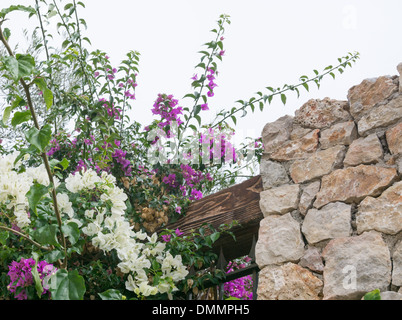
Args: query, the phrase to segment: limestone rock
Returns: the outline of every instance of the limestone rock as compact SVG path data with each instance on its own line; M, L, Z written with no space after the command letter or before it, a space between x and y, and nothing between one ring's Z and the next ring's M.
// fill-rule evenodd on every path
M347 299L345 300L361 299L366 293L375 289L386 290L391 280L391 264L390 253L388 247L383 240L380 234L374 231L364 233L360 236L334 239L325 247L322 254L325 261L323 277L324 281L324 299L334 300Z
M307 213L302 226L302 231L309 244L314 244L324 240L351 236L352 232L351 221L351 206L341 202L337 202L335 203L330 203L319 210L315 209L310 209Z
M386 131L386 138L388 145L391 154L397 154L402 153L402 122L400 123L394 127Z
M296 209L297 209L299 201L299 197L300 187L297 183L292 185L285 185L278 187L269 189L261 192L260 195L260 207L262 212L265 217L269 215L280 214L284 214Z
M397 292L391 291L380 292L381 300L402 300L402 294Z
M302 215L306 214L308 209L311 207L314 200L316 196L319 191L321 185L320 181L315 181L304 188L303 192L300 198L299 206L299 210Z
M361 119L358 123L358 131L360 135L365 136L373 131L373 130L393 125L400 121L402 118L402 95L400 95L383 106L381 105L371 110L371 112L361 118Z
M399 92L402 93L402 63L400 63L399 65L398 63L397 69L400 75L399 80Z
M301 183L315 179L323 176L328 174L336 168L341 164L345 154L345 146L336 146L325 150L318 151L305 160L297 160L291 165L290 169L290 173L291 177L295 183Z
M395 246L393 254L393 263L392 280L392 284L396 286L401 286L402 288L402 241L401 241Z
M286 161L298 159L302 159L307 157L317 150L319 139L319 131L321 130L316 129L301 138L297 140L292 140L285 143L277 150L271 155L271 159L278 161Z
M264 152L269 154L275 151L276 149L290 138L290 134L292 130L293 122L293 116L286 115L278 119L274 122L266 124L262 132L262 141L264 145Z
M263 186L264 190L279 186L287 183L290 181L285 169L280 163L274 162L267 159L266 155L263 155L261 159L260 168L260 173L262 178Z
M293 140L297 140L301 138L306 135L312 131L312 129L307 128L303 128L303 127L297 124L293 124L293 129L290 135L290 139Z
M372 230L394 235L402 230L402 181L396 183L391 187L384 191L381 196L377 198L369 197L366 198L360 203L356 217L357 230L359 234L365 231Z
M365 138L361 138L354 141L350 146L346 154L344 161L344 166L353 166L361 164L365 164L378 163L383 156L383 151L381 143L376 134L371 134Z
M339 123L334 125L328 129L321 131L320 143L322 149L326 149L333 146L338 145L350 145L357 137L357 129L354 121L350 121L346 122Z
M321 280L316 277L309 271L293 263L289 263L279 266L268 266L261 270L259 274L259 281L257 293L258 297L258 300L319 300L323 284Z
M351 119L351 117L347 110L349 109L349 105L347 101L340 101L327 98L322 100L316 99L311 99L295 112L295 117L294 121L302 126L302 127L316 129L320 129L328 127L337 122Z
M290 213L288 213L282 216L274 215L264 218L260 223L259 235L255 250L256 252L256 262L261 270L265 265L278 264L286 262L296 262L303 256L304 250L304 244L300 230L300 225L297 221L293 219Z
M387 168L363 165L360 165L356 167L349 167L345 169L339 169L334 171L330 174L322 178L321 188L314 203L314 207L320 208L330 202L342 201L348 203L359 202L367 196L377 196L397 178L397 171L393 168Z
M305 268L307 268L314 272L321 273L323 272L324 268L324 266L322 258L320 252L317 248L313 247L309 247L305 252L303 256L300 260L299 265Z
M367 113L378 103L383 101L398 90L391 77L387 76L383 76L376 78L363 80L362 83L349 89L348 95L348 99L350 104L350 111L352 115L355 119L360 119L363 115Z

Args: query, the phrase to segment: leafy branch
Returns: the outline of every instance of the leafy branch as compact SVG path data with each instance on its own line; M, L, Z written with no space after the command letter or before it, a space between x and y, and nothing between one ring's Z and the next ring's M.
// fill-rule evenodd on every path
M241 100L235 101L242 105L239 107L234 107L229 111L222 111L218 113L216 117L212 122L210 126L212 128L218 127L228 119L231 118L235 125L237 121L236 114L242 111L243 113L242 117L246 116L248 107L253 113L255 110L255 104L259 104L261 112L268 101L270 105L275 95L276 96L280 96L282 102L285 106L287 99L286 92L291 91L295 91L298 97L300 96L300 92L299 88L303 87L305 90L309 91L309 83L315 83L319 89L322 79L329 74L335 80L335 71L338 71L341 75L346 67L352 67L351 62L355 62L359 57L359 53L355 52L338 59L339 64L334 67L333 65L327 66L321 74L316 70L314 70L315 76L312 78L307 77L309 76L304 75L299 78L300 82L295 85L290 85L286 84L281 88L266 87L267 90L272 93L264 95L262 92L257 92L258 98L254 97L251 98L247 101Z
M207 100L207 96L202 94L203 91L207 85L205 83L207 79L207 74L212 64L215 73L217 68L217 64L213 60L214 56L220 60L223 58L216 52L219 50L223 50L223 43L221 39L223 35L225 30L224 25L226 23L230 24L229 15L221 15L218 21L219 30L214 29L210 31L216 33L216 37L215 41L212 41L205 44L208 49L212 49L210 52L206 51L200 51L203 55L199 64L194 68L200 68L204 70L204 72L200 79L193 81L192 87L195 89L200 87L199 91L192 94L188 94L184 96L184 98L189 97L194 99L194 103L191 110L186 107L182 109L190 113L183 116L186 121L182 129L183 133L189 127L189 123L192 118L195 118L201 126L201 119L199 115L198 115L201 110L201 107L198 103L201 97L206 104ZM206 58L208 63L203 62Z

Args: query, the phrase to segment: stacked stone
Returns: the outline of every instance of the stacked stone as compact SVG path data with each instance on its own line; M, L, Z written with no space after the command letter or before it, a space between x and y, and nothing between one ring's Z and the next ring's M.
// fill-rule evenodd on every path
M285 116L265 126L262 134L265 150L260 167L264 190L261 194L260 206L264 216L260 224L259 237L256 247L256 261L260 268L258 298L264 300L317 299L361 299L365 293L379 288L383 293L383 297L402 299L402 67L402 63L397 68L401 76L385 76L365 80L348 91L348 101L339 101L326 98L322 100L310 100L295 112L295 117Z

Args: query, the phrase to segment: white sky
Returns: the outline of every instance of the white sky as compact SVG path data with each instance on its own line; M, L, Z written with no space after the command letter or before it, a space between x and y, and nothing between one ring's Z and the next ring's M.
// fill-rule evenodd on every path
M267 105L263 112L257 111L238 121L237 130L254 137L259 137L264 125L286 114L294 115L294 111L302 106L309 98L329 98L346 100L348 89L366 78L397 74L396 67L402 60L401 26L402 0L355 0L305 0L301 1L293 0L272 1L266 0L199 0L86 0L86 10L80 10L80 15L87 21L88 27L84 34L92 40L93 49L100 49L107 52L116 66L130 49L141 53L136 101L133 106L131 117L145 125L153 119L150 110L159 92L172 94L179 99L182 106L192 102L188 99L180 100L184 95L191 92L190 80L201 57L197 52L204 49L201 45L213 39L213 34L208 31L216 27L216 21L221 13L230 14L232 23L227 29L224 42L226 53L222 62L218 65L220 74L216 81L219 87L215 88L215 97L209 101L211 111L204 113L207 117L224 107L230 109L238 99L249 99L257 91L263 91L266 86L280 87L284 84L296 84L302 74L313 76L312 69L321 70L331 64L336 65L338 57L344 56L348 52L359 51L362 59L335 80L330 77L323 81L321 90L311 86L310 94L303 90L299 99L289 92L287 105L283 106L279 99L274 99L273 104ZM14 34L28 26L25 14L14 13L3 27L9 27ZM0 7L6 7L12 4L34 5L35 0L0 0Z

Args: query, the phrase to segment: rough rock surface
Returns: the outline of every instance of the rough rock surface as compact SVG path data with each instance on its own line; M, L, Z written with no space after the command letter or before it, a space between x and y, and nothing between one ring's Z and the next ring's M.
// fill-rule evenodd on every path
M300 260L299 265L305 268L307 268L314 272L321 273L323 272L324 268L324 266L322 258L320 252L317 248L313 247L309 247L305 252L303 256Z
M260 207L262 212L265 217L269 215L284 214L293 210L297 209L299 201L300 186L297 184L292 185L285 185L278 187L273 188L260 192Z
M355 123L351 119L351 121L339 123L334 125L326 130L322 130L320 140L321 148L324 149L337 145L350 145L357 137L357 129Z
M323 207L319 210L315 209L310 209L305 218L302 227L302 231L309 244L314 244L324 240L350 236L352 234L351 219L351 206L341 202L337 202L335 203L330 203Z
M293 219L290 213L289 213L282 216L274 215L267 217L260 221L259 237L255 248L256 254L256 262L260 268L272 264L278 264L286 262L298 262L304 253L304 244L300 230L300 225L297 221Z
M319 141L319 129L316 129L301 138L297 140L291 140L285 143L271 155L271 159L278 161L286 161L306 158L310 155L317 150Z
M300 198L299 206L299 210L302 215L306 214L308 210L312 205L317 193L319 192L321 183L319 182L321 181L316 181L312 183L305 187Z
M393 254L393 264L392 279L392 283L393 285L402 287L402 241L401 241L395 246Z
M358 123L358 131L360 135L365 136L371 133L374 129L383 128L395 124L402 119L402 95L401 95L384 105L381 105L375 108L369 113L363 117L361 119Z
M292 180L296 183L301 183L309 181L323 176L329 173L340 166L345 155L345 146L336 146L331 148L321 151L316 152L308 158L304 160L296 160L290 167L290 173Z
M381 76L381 77L370 79L366 79L360 84L349 89L348 95L348 99L350 104L350 111L352 115L355 119L358 119L372 109L376 104L381 102L397 91L397 87L393 82L392 78L388 76Z
M402 153L402 122L400 123L394 127L386 131L386 138L389 150L390 150L391 154L397 155L396 154Z
M292 130L293 122L293 117L287 115L280 118L274 122L266 124L262 132L262 139L264 146L264 153L273 153L276 149L290 138L290 134Z
M399 65L398 63L397 69L400 75L399 78L399 92L402 93L402 63L400 63Z
M368 164L375 163L379 162L383 155L383 151L381 143L376 134L371 134L365 138L361 138L354 141L350 146L346 154L344 161L344 166L355 166L361 164Z
M330 174L322 178L321 188L314 203L314 207L319 208L330 202L341 201L348 203L351 203L360 201L367 196L377 196L397 178L397 172L395 168L387 168L363 165L360 165L356 167L351 167L344 169L339 169L334 171Z
M271 161L267 159L266 155L263 155L261 160L260 167L260 173L262 178L263 186L264 190L279 186L288 183L290 180L283 165L279 163Z
M376 198L370 197L365 198L359 205L356 217L357 230L359 234L365 231L374 230L388 234L394 235L401 231L402 231L402 180L383 192L382 195Z
M326 98L322 100L316 99L311 99L295 112L295 122L306 128L320 129L328 127L333 124L340 121L347 119L351 119L350 115L348 112L349 106L347 101L342 101Z
M391 281L391 264L390 253L388 247L383 240L380 234L374 231L364 233L360 236L352 237L340 238L330 241L323 251L323 256L325 263L323 276L324 282L324 299L360 299L366 293L375 289L386 290Z
M262 269L259 274L259 282L257 294L259 300L319 300L321 293L323 284L321 280L316 277L309 271L293 263L287 263L280 266L268 266Z
M381 300L402 300L402 294L397 292L391 291L380 292Z

